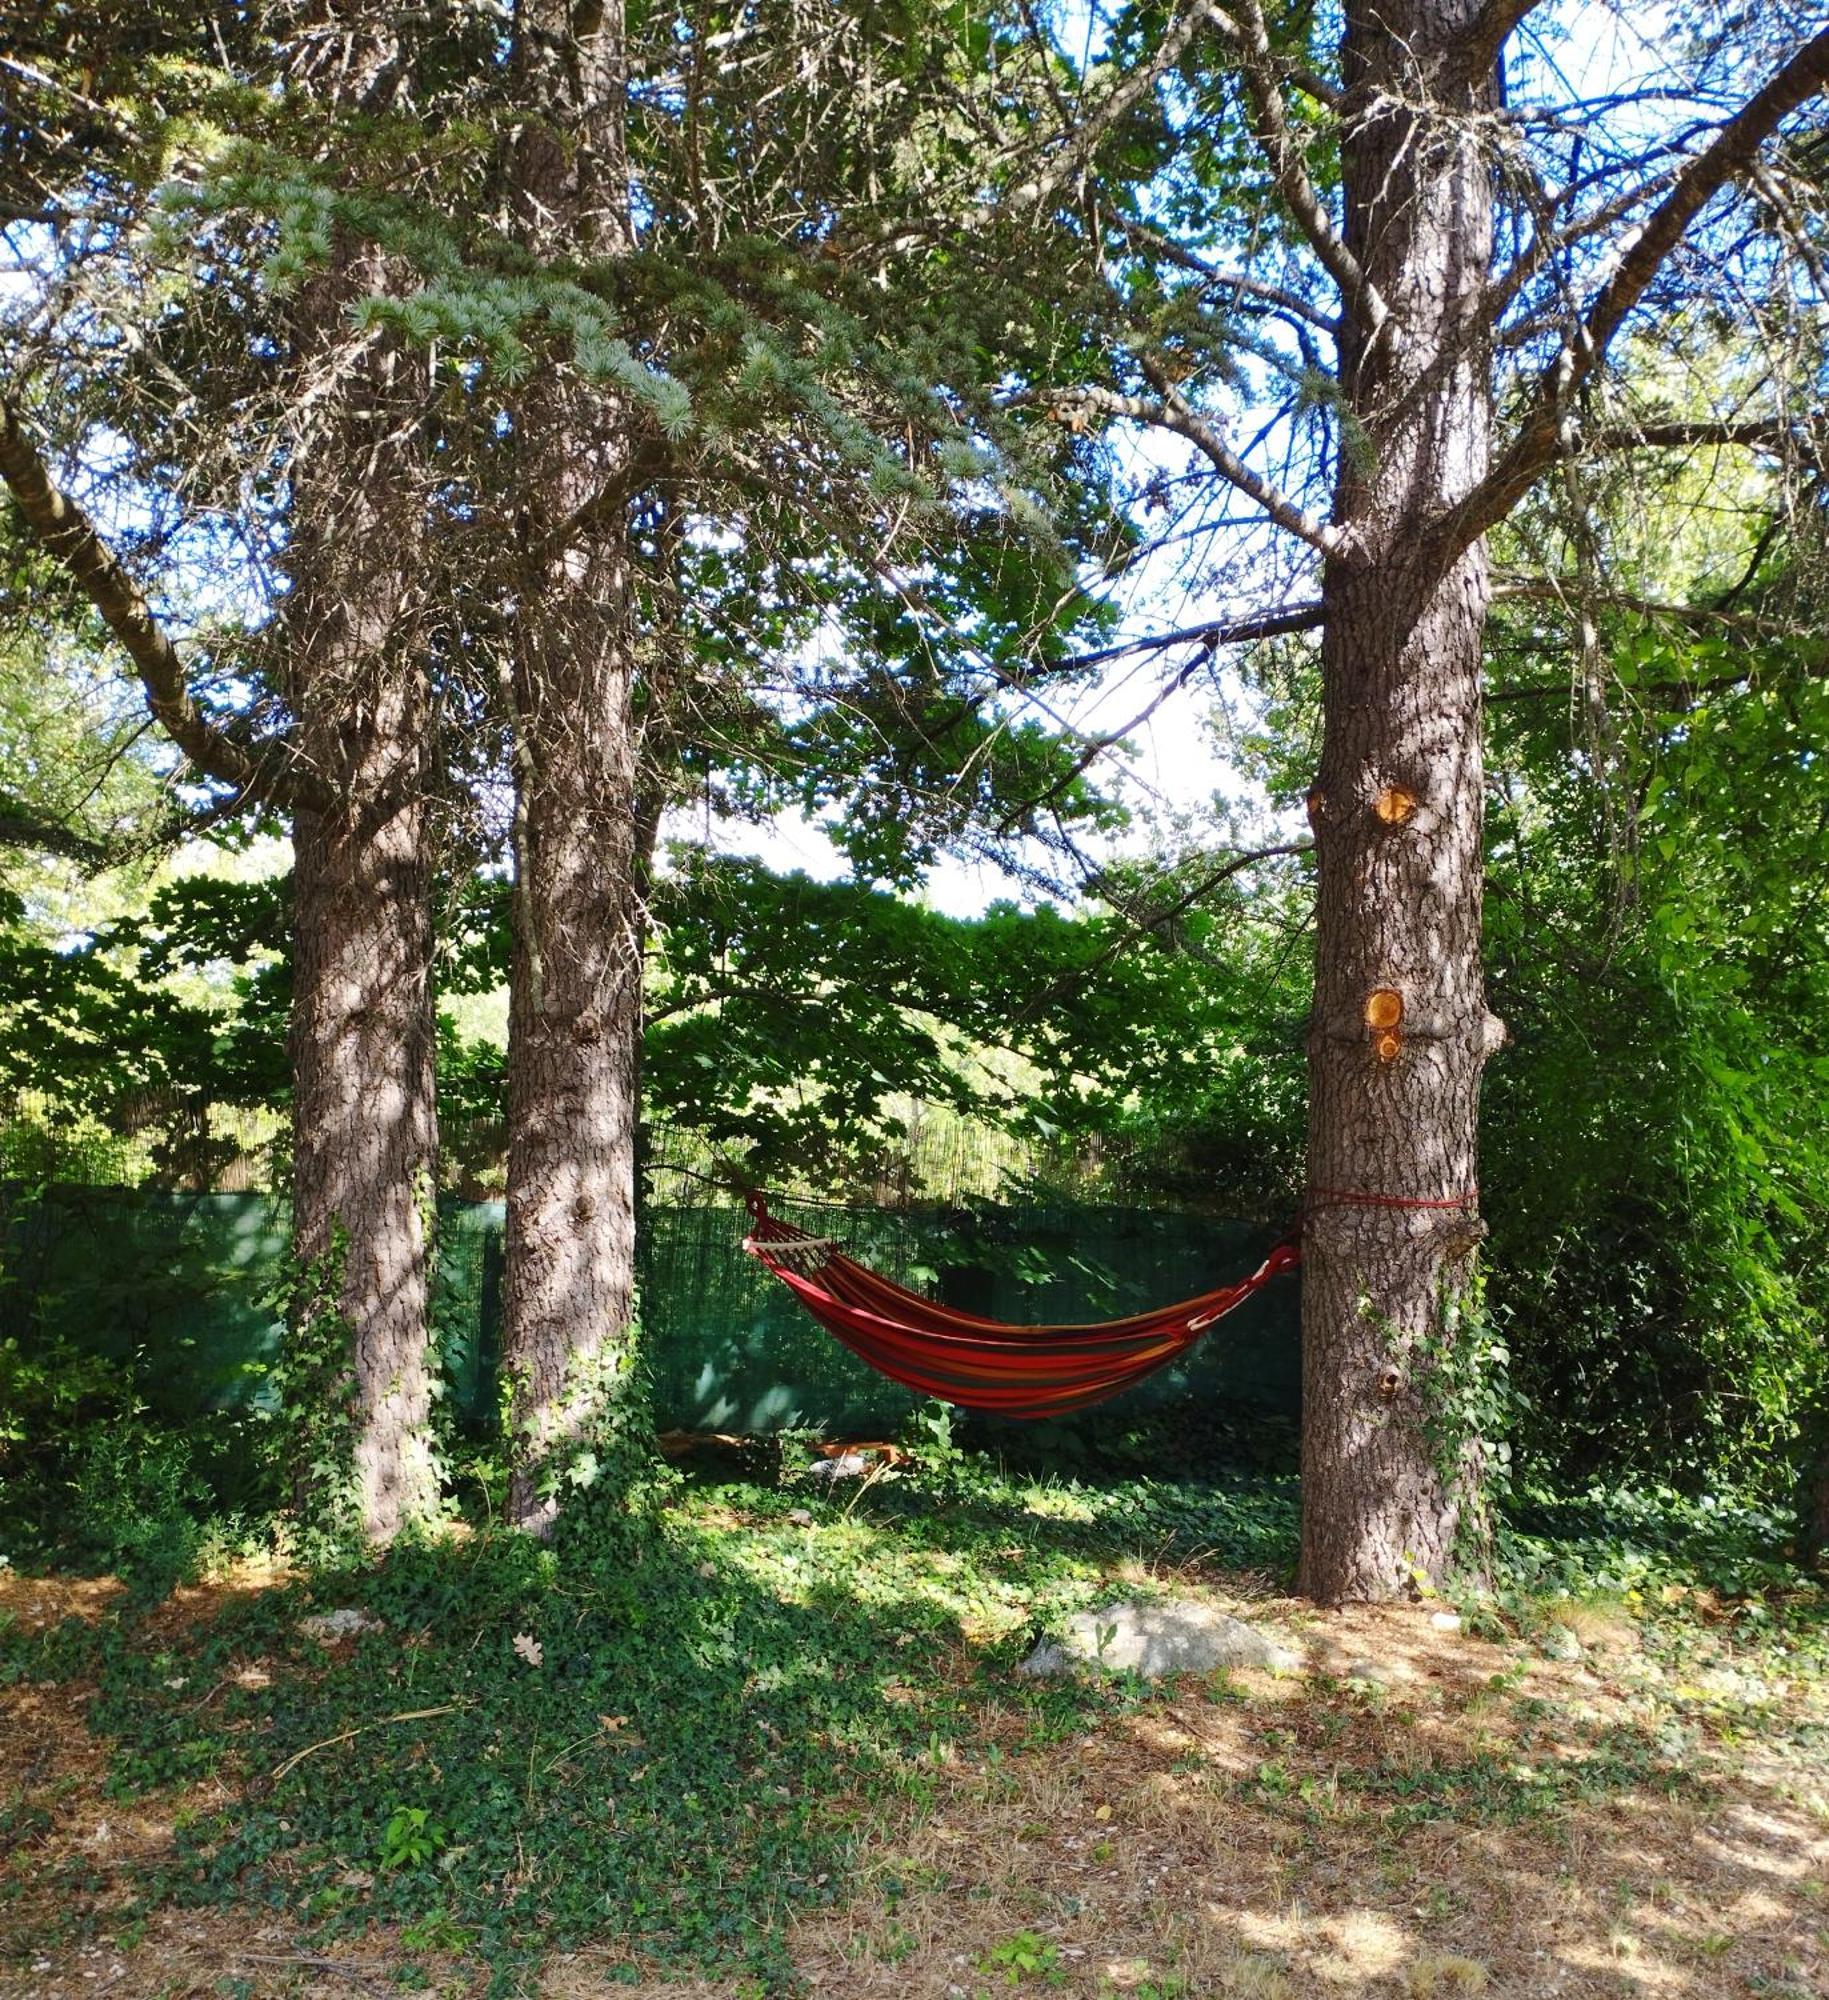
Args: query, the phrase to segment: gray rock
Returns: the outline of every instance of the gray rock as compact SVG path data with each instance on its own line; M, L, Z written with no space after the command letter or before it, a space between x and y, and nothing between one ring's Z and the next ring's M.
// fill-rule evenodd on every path
M304 1635L324 1644L384 1628L382 1622L358 1607L344 1607L332 1611L309 1615L300 1619L298 1628Z
M1237 1666L1292 1671L1303 1665L1303 1656L1251 1625L1203 1603L1185 1600L1118 1602L1073 1616L1059 1640L1044 1640L1018 1669L1029 1677L1042 1677L1072 1672L1089 1665L1116 1671L1135 1671L1152 1678L1181 1673L1208 1673Z
M870 1460L861 1453L848 1452L816 1462L809 1468L807 1476L814 1482L830 1486L840 1481L864 1476L870 1470Z
M1698 1685L1711 1696L1757 1704L1771 1701L1774 1689L1760 1676L1728 1667L1715 1667L1704 1670L1698 1677Z
M1583 1649L1576 1634L1566 1626L1558 1624L1549 1628L1541 1641L1541 1650L1548 1659L1565 1663L1575 1663L1583 1658Z

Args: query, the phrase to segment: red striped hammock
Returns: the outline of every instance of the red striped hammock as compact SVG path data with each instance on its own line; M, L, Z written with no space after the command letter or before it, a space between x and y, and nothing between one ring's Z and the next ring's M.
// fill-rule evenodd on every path
M1255 1271L1236 1283L1155 1311L1103 1324L1011 1325L956 1311L899 1286L840 1253L829 1239L816 1237L772 1216L760 1194L748 1202L756 1224L743 1246L788 1286L811 1316L869 1365L912 1390L964 1407L1016 1418L1045 1418L1085 1408L1112 1397L1187 1352L1205 1331L1301 1259L1294 1241L1279 1244Z

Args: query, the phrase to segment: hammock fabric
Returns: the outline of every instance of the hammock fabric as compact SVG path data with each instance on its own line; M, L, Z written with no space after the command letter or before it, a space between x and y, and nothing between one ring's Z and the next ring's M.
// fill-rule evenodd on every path
M873 1368L914 1391L968 1408L1026 1420L1056 1416L1102 1402L1182 1356L1208 1328L1301 1260L1297 1242L1280 1243L1257 1269L1238 1283L1134 1317L1101 1324L1024 1326L1007 1324L958 1312L893 1283L837 1251L833 1244L773 1217L759 1194L747 1201L756 1225L743 1246L789 1287L812 1317Z

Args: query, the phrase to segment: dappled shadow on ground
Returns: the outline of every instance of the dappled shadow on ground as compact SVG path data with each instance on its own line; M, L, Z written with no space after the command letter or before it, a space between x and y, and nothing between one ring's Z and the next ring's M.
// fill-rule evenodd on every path
M201 1590L118 1626L104 1586L4 1581L14 1678L0 1692L0 1994L343 1995L419 1980L454 1996L488 1989L487 1947L509 1993L746 1996L802 1981L829 1995L1303 1996L1310 1995L1808 1995L1829 1989L1829 1720L1822 1689L1731 1658L1732 1627L1697 1615L1675 1643L1621 1615L1580 1621L1579 1660L1437 1628L1426 1606L1320 1615L1254 1585L1202 1588L1303 1642L1311 1672L1086 1693L1033 1687L1014 1674L1026 1617L1060 1592L1148 1582L1150 1568L1116 1536L1098 1565L1043 1549L1006 1521L1007 1544L828 1511L813 1518L698 1499L641 1559L548 1565L534 1552L453 1543L327 1593L382 1618L385 1629L323 1646L298 1635L303 1598L270 1588ZM399 1806L426 1810L443 1843L424 1865L385 1865L388 1817ZM66 1612L89 1621L90 1641L57 1631Z
M869 1882L843 1912L797 1924L793 1957L818 1990L857 1995L998 1991L1000 1968L1029 1956L1059 1993L1228 1996L1272 2000L1315 1994L1814 1995L1829 1989L1829 1715L1803 1701L1755 1712L1716 1667L1695 1687L1648 1661L1626 1623L1596 1635L1580 1664L1559 1664L1433 1627L1420 1607L1308 1618L1305 1635L1321 1673L1283 1679L1246 1676L1220 1691L1186 1685L1044 1757L962 1755L930 1817L873 1857ZM1336 1677L1376 1660L1389 1685Z
M261 1954L243 1937L253 1991L278 1990L311 1959L342 1962L379 1925L392 1927L403 1958L485 1957L520 1991L550 1946L611 1947L618 1964L724 1965L778 1985L790 1977L781 1937L790 1912L840 1895L860 1831L882 1803L923 1787L936 1743L969 1732L965 1706L978 1661L965 1625L1020 1620L1019 1601L973 1552L902 1549L870 1525L836 1516L815 1527L782 1504L751 1519L726 1506L686 1507L640 1528L622 1520L558 1553L507 1535L398 1550L375 1569L258 1592L196 1592L147 1614L49 1584L21 1587L0 1661L7 1725L0 1798L11 1855L0 1881L1 1976L34 1993L90 1991L96 1949L119 1950L136 1894L157 1906L259 1912L259 1931L279 1922L294 1948ZM1089 1710L1090 1696L1034 1688L1023 1701L1034 1728ZM304 1620L329 1606L351 1614L344 1630L314 1635ZM205 1919L193 1937L220 1939L221 1924Z

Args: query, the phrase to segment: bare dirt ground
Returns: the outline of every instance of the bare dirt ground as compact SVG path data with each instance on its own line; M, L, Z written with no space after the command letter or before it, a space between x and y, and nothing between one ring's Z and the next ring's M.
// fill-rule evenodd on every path
M1321 1615L1257 1603L1309 1646L1314 1673L1185 1683L1151 1703L1049 1752L1014 1752L1015 1717L987 1704L978 1735L937 1766L925 1795L881 1803L856 1892L841 1909L799 1919L788 1937L793 1966L813 1994L971 1999L1012 1994L1298 2000L1305 1995L1690 1997L1829 1995L1829 1702L1822 1687L1709 1666L1704 1646L1676 1677L1649 1655L1629 1619L1589 1620L1577 1661L1438 1629L1422 1606ZM206 2000L424 1992L480 1996L489 1974L447 1939L381 1931L319 1947L268 1911L135 1911L134 1871L163 1852L178 1814L222 1805L213 1785L123 1802L104 1791L108 1746L87 1732L82 1687L23 1686L0 1694L0 1996ZM627 1955L608 1939L602 1952L554 1954L537 1989L549 2000L608 1994L754 2000L753 1981L627 1984ZM95 1613L110 1600L107 1584L0 1579L0 1608L29 1621ZM184 1592L162 1616L202 1616L212 1593ZM61 1933L73 1940L20 1959L13 1940ZM80 1910L70 1909L70 1862L81 1862Z

